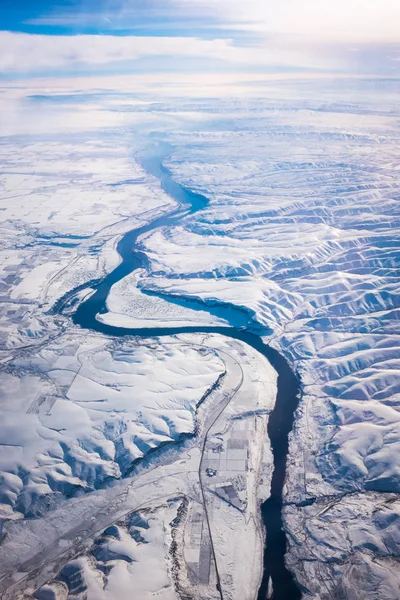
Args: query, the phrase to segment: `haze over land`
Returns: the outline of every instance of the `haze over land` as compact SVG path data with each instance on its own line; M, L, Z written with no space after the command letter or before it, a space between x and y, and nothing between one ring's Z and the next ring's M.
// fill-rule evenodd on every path
M400 110L398 3L350 0L323 6L313 0L273 6L254 0L247 3L169 0L144 7L135 2L82 3L18 2L16 7L4 2L0 51L1 90L0 393L0 598L95 600L208 598L240 600L267 597L282 600L307 599L400 600L399 236ZM259 506L272 495L283 523L284 538L276 538ZM299 397L292 428L293 387L285 367L297 374ZM285 427L290 431L287 455Z

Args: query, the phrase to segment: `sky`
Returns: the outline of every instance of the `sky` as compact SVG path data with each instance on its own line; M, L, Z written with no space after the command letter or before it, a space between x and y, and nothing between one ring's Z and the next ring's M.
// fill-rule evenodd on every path
M65 77L70 75L169 72L256 73L268 72L343 73L400 77L400 0L57 0L0 0L0 75L4 78L43 76Z

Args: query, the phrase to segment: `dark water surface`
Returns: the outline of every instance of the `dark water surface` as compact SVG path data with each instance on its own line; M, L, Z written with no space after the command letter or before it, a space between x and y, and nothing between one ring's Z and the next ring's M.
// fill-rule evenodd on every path
M282 527L282 491L284 482L288 449L288 437L293 425L294 413L298 403L299 383L285 358L274 349L264 343L260 337L245 329L248 324L241 309L219 307L218 316L223 316L230 326L207 326L125 328L104 324L96 320L96 314L107 312L106 301L112 285L138 268L145 268L149 265L146 256L138 247L138 238L143 234L164 227L177 225L184 216L199 212L208 205L208 199L183 187L173 180L169 171L163 166L162 161L166 155L165 147L140 158L140 162L147 172L158 178L163 189L178 202L179 207L168 215L156 219L149 224L126 233L118 243L117 249L122 260L119 266L101 280L81 286L64 296L54 307L54 311L60 313L67 307L73 305L77 293L90 285L95 290L93 294L82 302L73 314L73 321L84 329L93 330L107 335L120 336L160 337L189 332L204 333L215 333L244 342L265 356L278 373L276 405L270 415L268 429L274 460L274 469L272 479L271 497L261 506L262 517L267 531L267 541L264 553L264 572L263 579L258 595L258 600L266 600L269 580L273 580L273 600L297 600L301 598L301 594L291 574L285 567L286 537ZM197 308L215 314L217 309L210 308L200 301L190 301L189 308Z

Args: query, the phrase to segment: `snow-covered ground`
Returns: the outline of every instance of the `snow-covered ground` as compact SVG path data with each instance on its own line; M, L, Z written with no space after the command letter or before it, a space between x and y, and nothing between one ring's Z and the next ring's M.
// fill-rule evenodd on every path
M119 139L97 132L83 132L79 135L53 136L48 133L34 136L3 138L0 148L0 160L2 167L0 175L0 223L2 234L0 245L0 291L2 299L0 313L0 349L5 350L39 342L51 332L55 335L54 319L47 318L45 314L59 298L75 287L102 277L118 265L119 259L115 247L121 233L151 221L156 216L172 210L176 203L160 189L159 182L146 174L133 157L134 150L121 133Z
M107 598L119 599L129 586L146 597L146 593L165 593L167 598L186 594L198 598L218 598L215 580L215 567L206 520L206 510L210 521L212 541L225 598L252 600L256 597L261 575L264 532L260 522L259 503L268 496L272 471L272 458L266 434L268 414L274 405L276 393L276 374L265 358L243 343L216 335L185 334L168 341L185 350L185 355L192 364L190 353L196 352L199 359L205 357L205 369L209 359L224 362L224 375L197 408L196 432L185 444L165 446L163 452L155 453L129 477L117 478L87 494L62 499L39 518L10 520L4 526L4 538L0 548L0 590L5 600L30 597L38 588L42 596L53 591L57 600L65 598L66 587L80 599L87 593L94 599L102 586ZM130 529L132 513L152 514L149 533ZM159 397L162 366L150 362L152 373L161 368L160 374L147 382L150 388L157 387ZM215 476L209 477L210 456L219 456L222 462ZM221 448L220 454L213 453L216 441ZM150 352L149 348L139 345L139 352ZM144 370L146 362L137 362L137 368ZM158 568L153 577L151 567L155 562ZM238 451L246 456L238 459ZM136 577L140 566L141 578ZM191 393L185 388L185 397Z
M51 597L60 600L66 600L71 597L88 600L130 600L133 596L145 600L156 597L162 600L176 600L178 597L175 592L172 574L173 565L170 551L174 522L179 519L179 511L182 510L183 499L175 498L158 506L126 514L121 520L105 529L99 536L95 537L86 554L75 559L64 565L57 580L44 585L36 591L35 596L38 600L46 600Z
M105 486L110 479L117 479L126 474L136 461L157 447L194 431L196 406L225 369L217 355L210 350L193 348L188 344L178 343L172 339L158 342L132 339L111 340L100 335L86 335L72 329L34 354L21 355L8 363L8 372L3 374L1 395L0 464L3 476L1 513L3 517L39 517L66 497Z
M284 353L301 377L302 396L291 438L284 502L284 518L289 543L287 563L302 586L304 599L399 600L398 568L400 556L399 280L398 271L400 128L398 80L303 80L259 83L255 95L248 80L242 87L242 100L231 99L236 86L225 90L225 98L194 100L186 88L183 100L170 90L162 101L158 96L111 95L97 90L96 97L61 95L51 107L10 88L2 98L21 96L21 120L7 122L1 142L1 306L0 321L2 380L2 499L7 535L1 552L4 571L14 582L32 570L37 587L61 571L62 560L51 567L51 558L67 549L77 554L76 537L90 538L76 562L79 573L86 573L95 591L102 575L86 570L95 534L105 529L110 519L143 508L158 511L153 531L166 530L166 546L156 543L153 554L165 562L154 583L165 582L165 595L172 590L166 550L172 535L164 502L194 491L198 495L199 448L161 467L160 480L145 471L142 488L134 490L120 476L145 452L194 429L196 405L225 368L214 350L199 351L196 338L137 344L76 331L68 320L46 312L68 291L102 277L119 262L115 247L120 234L171 210L177 205L135 161L134 151L149 133L173 147L168 166L176 180L211 199L208 208L175 226L143 236L140 242L150 261L150 271L132 274L111 288L107 314L98 317L107 323L123 326L225 324L230 320L195 310L196 304L182 304L182 299L200 299L206 306L232 305L247 313L246 323ZM242 529L240 509L227 503L216 479L206 494L221 506L213 516L225 586L233 598L254 597L254 582L259 576L259 528ZM249 542L237 551L247 560L248 547L257 547L254 565L228 577L238 560L225 541L243 534ZM251 512L268 489L270 473L266 463L264 487L227 495L239 506L246 500ZM131 568L117 558L105 587L111 598L110 581L120 572L120 595ZM223 421L216 424L222 446L231 424ZM50 560L48 570L36 579L41 553ZM123 523L119 535L131 552L132 543ZM40 106L40 118L28 132L27 124ZM190 585L180 570L175 583ZM254 443L253 468L261 463ZM116 541L112 535L104 541L105 551ZM168 296L179 297L179 303L166 303ZM65 500L84 490L90 494ZM162 497L162 502L151 506L151 499ZM61 597L66 583L57 583ZM150 555L140 552L144 564Z
M140 278L141 270L138 269L112 286L107 301L108 312L97 316L97 320L110 325L121 326L129 328L159 326L185 326L189 324L198 325L228 325L228 320L210 315L207 310L202 311L194 310L189 307L181 306L172 303L159 297L143 293L140 287Z
M141 240L154 271L138 281L142 289L169 295L200 299L209 304L231 304L247 310L255 330L261 326L271 328L273 344L288 357L302 379L302 397L291 442L285 501L290 504L285 512L290 544L288 560L304 588L304 597L324 598L335 592L349 598L399 598L400 590L396 573L400 556L398 498L400 490L399 343L399 210L399 110L387 101L398 88L398 82L362 82L358 90L334 87L342 102L319 101L306 92L299 102L277 100L246 102L226 102L226 115L212 113L218 106L210 101L208 119L196 123L196 131L170 135L177 148L168 164L178 182L211 198L209 208L172 230L157 231ZM391 511L386 520L365 515L387 500ZM329 508L333 498L338 498L346 519ZM310 511L322 509L318 518L307 519ZM312 508L298 505L318 498ZM354 528L356 541L347 541ZM204 103L199 103L197 111L204 112Z

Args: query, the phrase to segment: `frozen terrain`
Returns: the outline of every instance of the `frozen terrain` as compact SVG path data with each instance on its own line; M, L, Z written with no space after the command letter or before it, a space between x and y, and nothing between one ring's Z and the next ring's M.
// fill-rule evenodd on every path
M100 585L107 597L118 598L125 586L133 585L139 593L164 590L168 598L188 595L195 598L220 598L216 585L216 567L226 598L244 598L250 600L256 596L262 572L263 529L260 520L259 503L268 496L272 469L271 453L266 438L266 426L269 413L274 406L276 391L276 374L265 358L242 342L225 340L220 336L189 334L172 341L175 345L188 347L212 359L217 353L224 365L224 375L198 407L196 417L196 432L183 443L166 445L163 452L153 453L131 476L121 477L87 494L62 500L39 518L6 522L0 552L2 598L8 600L55 592L57 599L65 597L65 589L73 597L83 598L86 593L95 595ZM183 502L180 518L170 517L163 527L158 520L167 518L163 509L160 516L154 515L154 528L161 527L163 534L130 531L130 515L139 510L147 514L159 506L170 507L168 515L176 509ZM209 476L210 460L222 460L216 477ZM157 580L151 572L151 556L157 561ZM143 576L137 581L137 562L143 565ZM115 579L122 572L123 578L116 588Z
M174 584L171 574L173 567L170 549L173 542L172 538L174 527L184 506L183 498L166 501L160 506L129 513L116 523L108 527L98 536L94 538L87 554L68 562L61 571L57 580L41 586L33 596L39 600L54 598L65 600L70 597L92 600L104 600L116 598L123 600L130 600L133 590L135 596L144 600L156 597L162 600L175 600L177 596L174 590Z
M220 115L211 128L211 118L193 134L173 136L178 148L169 164L176 178L187 186L210 196L210 205L196 222L189 219L174 230L158 231L141 242L151 261L152 275L139 279L140 288L159 292L163 298L174 296L199 299L209 305L232 304L248 310L254 331L267 327L273 330L274 345L287 355L302 378L303 395L292 437L286 491L286 526L290 541L288 562L304 588L304 597L327 598L332 594L345 598L399 598L400 592L398 572L400 519L398 514L400 485L399 349L398 209L399 190L399 113L394 105L388 106L380 96L379 85L364 83L366 93L355 101L348 98L338 105L306 100L299 107L279 101L227 104L237 120ZM387 86L393 93L397 83L382 83L382 97ZM307 501L316 502L309 507L301 507ZM189 159L185 145L192 147Z
M93 490L125 475L136 461L159 446L194 432L196 405L224 371L219 357L206 349L199 350L173 340L162 342L127 340L113 341L99 335L87 336L78 331L60 336L35 354L22 355L8 363L8 368L2 379L0 441L2 445L0 463L3 476L1 513L3 517L11 514L12 518L41 516L65 497Z
M2 298L0 320L0 349L5 350L39 342L42 338L58 331L53 319L48 319L44 313L61 297L72 288L103 276L118 264L118 255L114 249L119 235L128 229L145 223L174 207L174 201L161 190L157 181L147 175L133 159L131 148L124 144L123 135L118 141L105 135L89 132L74 136L50 136L47 132L42 135L23 138L4 137L0 146L0 161L2 166L0 174L1 205L0 218L2 237L0 245L1 267L0 293Z
M97 315L98 323L121 328L211 326L247 327L283 353L301 379L302 396L291 438L284 494L284 522L288 543L286 562L301 588L303 599L399 600L400 506L399 266L398 262L400 137L397 80L267 82L242 100L185 98L115 97L99 94L97 107L90 109L86 98L73 100L86 113L103 111L101 125L79 121L78 134L36 132L25 139L12 135L2 138L2 277L1 330L2 401L1 496L5 538L0 546L3 597L76 598L121 598L134 579L142 598L148 591L166 597L218 598L216 584L222 582L223 598L254 600L261 579L263 534L258 503L269 495L272 461L266 434L267 420L275 399L275 374L264 358L241 343L189 335L152 340L119 339L79 330L69 319L75 304L61 315L50 311L64 295L81 286L76 303L89 295L92 286L119 263L115 246L123 233L177 208L172 199L133 156L147 134L171 145L167 166L176 182L209 198L209 205L195 215L183 215L178 224L145 234L138 241L149 264L114 284L107 299L107 313ZM151 515L146 533L130 533L129 514ZM140 564L153 575L137 577ZM244 370L244 383L238 380L237 362ZM151 559L158 556L154 579ZM123 128L115 115L124 112Z
M140 270L137 270L113 285L107 300L107 306L108 312L97 317L103 323L131 328L156 325L161 326L185 326L190 323L206 325L227 324L228 321L211 315L206 311L193 310L188 306L179 306L157 296L153 296L143 293L137 284L140 279Z

